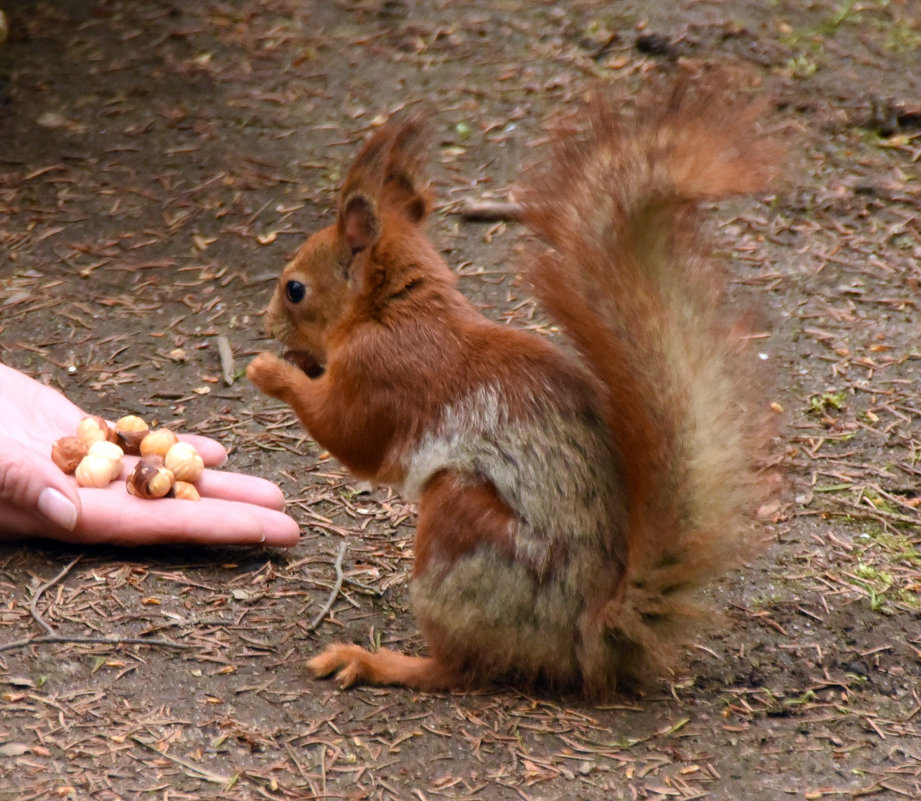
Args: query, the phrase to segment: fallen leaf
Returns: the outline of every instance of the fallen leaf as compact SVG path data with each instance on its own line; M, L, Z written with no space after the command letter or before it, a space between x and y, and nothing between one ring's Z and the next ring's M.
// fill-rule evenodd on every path
M233 598L238 601L251 603L256 601L265 596L265 593L261 591L252 591L235 587L231 592Z

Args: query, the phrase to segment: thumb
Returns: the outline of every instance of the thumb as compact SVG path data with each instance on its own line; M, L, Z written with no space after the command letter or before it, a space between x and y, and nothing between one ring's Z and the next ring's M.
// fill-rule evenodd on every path
M40 516L60 528L71 531L75 528L79 516L80 502L76 489L51 460L13 440L0 436L0 502L4 502L26 514Z

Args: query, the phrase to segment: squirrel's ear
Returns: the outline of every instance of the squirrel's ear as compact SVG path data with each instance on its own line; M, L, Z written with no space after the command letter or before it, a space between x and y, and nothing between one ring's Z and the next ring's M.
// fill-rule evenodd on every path
M366 196L362 194L355 194L343 200L339 219L340 233L347 243L353 255L365 250L376 241L379 231L379 221L373 202Z

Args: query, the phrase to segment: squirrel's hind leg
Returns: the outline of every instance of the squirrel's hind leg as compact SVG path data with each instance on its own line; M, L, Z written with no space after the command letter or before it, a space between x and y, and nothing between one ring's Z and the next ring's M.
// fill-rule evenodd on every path
M308 662L308 668L316 677L325 677L335 673L337 682L342 689L357 684L386 685L398 685L420 690L433 691L455 689L463 684L454 670L434 657L418 657L406 655L387 649L371 652L357 645L341 643L333 643Z

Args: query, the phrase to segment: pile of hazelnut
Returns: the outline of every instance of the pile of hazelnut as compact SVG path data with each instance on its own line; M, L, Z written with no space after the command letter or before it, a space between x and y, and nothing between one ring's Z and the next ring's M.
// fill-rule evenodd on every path
M150 429L143 419L134 415L122 416L112 427L103 418L93 415L85 418L78 424L75 436L64 436L53 444L51 458L60 469L75 476L78 484L85 487L106 487L120 475L122 470L122 457L126 454L137 455L141 457L125 481L130 494L147 499L172 497L189 500L199 500L200 496L194 484L205 470L202 458L192 445L180 441L174 432L166 428Z

